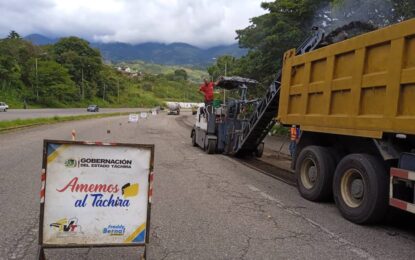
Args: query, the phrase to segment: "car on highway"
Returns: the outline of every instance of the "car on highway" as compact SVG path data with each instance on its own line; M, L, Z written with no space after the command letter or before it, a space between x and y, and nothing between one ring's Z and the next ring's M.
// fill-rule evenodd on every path
M198 106L196 105L192 105L191 109L192 113L192 115L196 115L197 114Z
M99 112L99 108L98 105L89 105L87 109L87 112Z
M175 114L175 115L179 115L180 113L181 106L180 105L178 102L166 102L166 103L168 110L168 115Z
M7 109L10 107L4 102L0 102L0 111L7 112Z

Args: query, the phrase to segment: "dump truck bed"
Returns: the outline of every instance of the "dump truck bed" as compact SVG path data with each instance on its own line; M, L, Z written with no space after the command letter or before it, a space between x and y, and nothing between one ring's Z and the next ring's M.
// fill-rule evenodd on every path
M284 56L279 107L278 114L278 120L287 125L300 125L302 130L347 135L377 138L381 138L384 133L394 133L415 134L415 18L407 21L321 48L311 52L296 56L295 49L287 51Z

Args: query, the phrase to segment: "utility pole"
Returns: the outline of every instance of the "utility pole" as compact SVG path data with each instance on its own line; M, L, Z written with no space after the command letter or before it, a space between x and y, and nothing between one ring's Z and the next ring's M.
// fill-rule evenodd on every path
M81 89L81 98L83 101L84 97L84 79L83 68L82 66L81 71L82 86Z
M35 83L36 87L36 99L39 100L39 95L38 78L38 57L36 56L43 57L49 53L45 52L44 53L36 54L35 61L35 75L36 85Z
M219 68L217 61L218 60L214 57L211 59L214 60L214 65L216 62L216 66L218 66ZM212 72L211 79L212 83L214 80L214 72Z
M119 104L119 79L117 79L117 101Z
M39 100L38 87L38 60L36 56L35 61L35 69L36 85L36 96L37 100Z
M224 91L224 97L223 104L226 104L226 89L222 90ZM227 75L227 61L225 61L225 78Z
M225 61L225 78L227 75L227 61Z

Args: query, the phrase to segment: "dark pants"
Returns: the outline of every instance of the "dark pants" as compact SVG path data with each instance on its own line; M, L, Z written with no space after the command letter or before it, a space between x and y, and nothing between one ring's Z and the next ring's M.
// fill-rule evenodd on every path
M293 139L290 143L289 148L290 154L292 158L294 158L296 151L297 146L297 142L294 140Z
M211 115L213 112L213 108L212 103L213 103L211 99L210 101L205 100L205 108Z

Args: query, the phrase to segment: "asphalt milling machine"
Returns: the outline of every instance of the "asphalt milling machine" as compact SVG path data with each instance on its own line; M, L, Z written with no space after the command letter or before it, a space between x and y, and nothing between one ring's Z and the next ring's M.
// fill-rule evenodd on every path
M206 107L199 107L196 114L196 122L191 132L192 142L194 146L198 146L206 150L209 154L218 153L233 154L240 149L240 145L242 134L241 130L245 129L246 125L249 124L249 118L247 118L247 110L248 106L254 106L257 110L260 100L247 100L247 94L248 88L255 87L258 83L257 81L239 77L221 77L216 86L229 91L235 90L239 92L239 99L229 98L227 102L217 107L210 105ZM258 155L263 154L258 150L264 147L262 142L256 151Z
M265 95L261 98L249 100L247 98L249 89L256 87L258 82L254 80L240 77L221 77L216 86L217 87L228 90L239 90L239 99L229 99L223 104L217 107L210 106L199 108L196 115L196 122L191 131L192 145L200 147L209 154L220 153L241 157L246 156L253 156L261 157L264 149L264 139L276 122L276 117L278 112L279 96L281 81L281 70L279 70L274 81L268 88ZM337 42L353 37L359 34L371 31L377 29L370 24L359 22L352 22L337 29L326 35L324 31L317 27L313 27L313 33L296 50L296 55L303 54L328 45Z
M281 70L279 70L274 81L268 88L266 93L262 98L250 100L246 99L250 88L253 88L259 83L255 80L239 77L221 77L216 86L228 90L239 90L239 99L230 99L225 103L215 108L211 106L199 108L196 117L196 122L191 132L192 144L200 147L205 150L210 154L217 153L221 153L238 156L254 155L261 158L264 147L263 139L275 124L278 107L280 82L281 78ZM306 40L297 50L297 54L305 53L314 49L318 46L323 43L324 33L321 29L315 28L313 35ZM251 109L248 118L245 114L248 107Z

